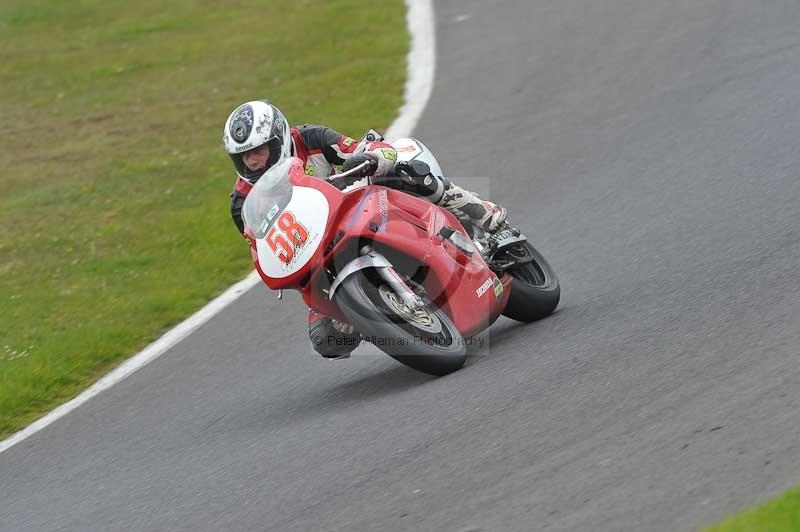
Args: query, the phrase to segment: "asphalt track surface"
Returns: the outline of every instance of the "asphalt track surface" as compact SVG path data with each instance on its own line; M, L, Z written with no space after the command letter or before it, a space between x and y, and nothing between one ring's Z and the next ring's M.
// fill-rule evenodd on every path
M0 531L23 531L486 530L689 530L800 483L800 274L800 5L787 1L509 1L438 0L438 65L435 93L415 134L429 143L451 175L493 176L486 189L532 237L560 274L564 293L558 313L534 325L519 325L501 318L463 370L440 380L416 373L383 356L357 356L337 363L318 359L306 341L303 308L296 296L281 304L259 286L167 354L43 431L0 455Z

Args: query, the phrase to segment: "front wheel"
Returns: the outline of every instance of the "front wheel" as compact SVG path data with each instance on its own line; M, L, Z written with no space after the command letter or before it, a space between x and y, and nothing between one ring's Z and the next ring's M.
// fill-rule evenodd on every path
M396 360L416 370L433 375L442 376L457 370L462 367L466 359L466 350L463 338L447 315L424 297L425 306L412 312L374 270L360 270L344 280L335 294L336 303L348 320L364 336L380 349Z
M558 305L560 298L560 285L554 270L541 254L529 242L523 241L500 251L494 256L494 261L505 261L509 264L516 263L503 271L513 277L511 293L503 315L515 320L523 322L532 322L550 315Z

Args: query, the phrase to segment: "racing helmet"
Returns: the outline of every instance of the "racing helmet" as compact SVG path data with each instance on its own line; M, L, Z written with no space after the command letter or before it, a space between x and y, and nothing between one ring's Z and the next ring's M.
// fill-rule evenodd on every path
M234 165L238 176L251 183L255 183L267 170L282 160L291 156L293 151L293 144L289 124L279 109L266 100L247 102L236 108L229 116L224 126L223 139L224 146ZM245 165L243 159L243 153L267 144L269 148L269 157L264 168L254 171L249 170Z

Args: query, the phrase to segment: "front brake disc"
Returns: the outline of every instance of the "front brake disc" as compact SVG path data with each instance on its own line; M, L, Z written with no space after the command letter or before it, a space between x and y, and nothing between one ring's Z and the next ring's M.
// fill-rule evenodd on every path
M437 334L442 331L442 326L441 322L437 316L429 311L427 306L414 310L409 309L388 285L382 284L379 288L379 293L382 299L387 306L408 323L421 330L431 334Z

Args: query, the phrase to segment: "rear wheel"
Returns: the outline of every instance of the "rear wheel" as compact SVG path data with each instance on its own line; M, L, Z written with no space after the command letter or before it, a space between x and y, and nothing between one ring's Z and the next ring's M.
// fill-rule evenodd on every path
M560 285L557 277L553 269L541 254L529 242L525 241L500 250L493 258L492 263L506 264L517 263L502 271L513 277L511 293L503 315L515 320L525 322L532 322L550 315L558 305L560 298Z
M465 341L447 315L424 297L425 306L414 311L410 310L390 287L374 271L369 269L357 272L343 281L335 295L336 302L351 324L380 349L403 364L422 372L439 376L450 373L462 367L466 359Z

